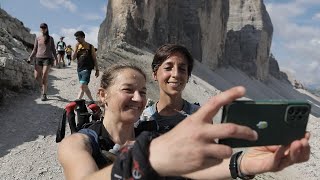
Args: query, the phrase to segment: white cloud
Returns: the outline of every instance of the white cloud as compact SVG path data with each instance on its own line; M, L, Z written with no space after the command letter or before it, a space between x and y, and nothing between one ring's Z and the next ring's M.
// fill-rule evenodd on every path
M74 45L78 42L75 39L74 34L75 32L80 30L84 31L85 35L86 35L85 40L89 43L93 45L95 47L97 47L98 41L97 36L98 38L99 27L97 26L79 26L81 27L73 28L62 28L61 30L61 34L66 37L65 38L64 40L66 43L67 44L71 44L69 45L76 46ZM55 39L59 40L60 35L59 37L58 35Z
M91 14L87 13L87 14L82 15L83 18L87 20L101 20L105 17L101 17L101 15L95 14Z
M102 7L102 11L106 14L107 12L107 6L108 2Z
M316 14L311 18L314 20L320 20L320 13L318 13Z
M308 10L316 5L320 5L320 0L297 0L286 3L266 3L266 7L272 21L274 28L273 44L278 43L271 48L281 54L281 59L275 57L283 67L279 67L282 69L290 69L291 73L298 79L307 84L313 84L316 82L320 82L320 59L319 61L320 53L319 49L320 47L320 41L319 37L320 31L320 27L315 23L310 23L310 20L314 20L314 19ZM277 49L272 48L277 46ZM277 41L274 41L276 37Z
M65 8L67 9L71 12L75 12L77 10L77 6L69 0L40 0L40 4L41 4L45 7L46 7L50 9Z

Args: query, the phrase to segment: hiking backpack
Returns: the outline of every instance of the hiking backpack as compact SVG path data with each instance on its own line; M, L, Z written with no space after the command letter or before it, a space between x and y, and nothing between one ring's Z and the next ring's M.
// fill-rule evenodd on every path
M81 129L88 127L92 124L101 119L102 115L102 113L100 107L95 104L89 104L87 107L85 104L85 100L81 99L80 99L74 101L67 104L63 112L62 118L58 125L58 128L56 134L56 143L61 142L61 140L65 137L66 123L67 119L71 132L71 134L77 132ZM76 119L76 112L77 114L77 122ZM88 111L89 108L91 112Z
M64 43L66 42L59 41L57 44L57 50L60 51L65 51L66 44Z

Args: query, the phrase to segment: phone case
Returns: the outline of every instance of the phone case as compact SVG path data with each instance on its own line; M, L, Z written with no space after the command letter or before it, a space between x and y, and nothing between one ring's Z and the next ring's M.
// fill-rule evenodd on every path
M277 145L285 145L289 144L293 141L304 137L309 115L311 108L310 104L304 101L271 101L235 101L228 105L224 106L221 123L233 123L250 127L258 133L258 141L251 141L229 138L231 139L223 139L219 140L219 144L224 144L233 147L249 147L254 146Z

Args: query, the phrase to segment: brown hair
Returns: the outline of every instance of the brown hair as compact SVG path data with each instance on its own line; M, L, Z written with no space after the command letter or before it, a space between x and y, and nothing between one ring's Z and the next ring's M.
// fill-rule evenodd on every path
M41 23L40 26L40 28L45 28L48 30L44 33L43 33L45 40L44 41L46 45L49 41L50 39L50 38L48 26L46 23Z
M184 46L175 44L164 44L159 48L157 49L153 59L152 66L152 71L155 72L156 72L163 62L169 58L172 54L176 53L180 53L185 57L188 62L188 76L190 76L192 71L193 67L194 60L188 50Z

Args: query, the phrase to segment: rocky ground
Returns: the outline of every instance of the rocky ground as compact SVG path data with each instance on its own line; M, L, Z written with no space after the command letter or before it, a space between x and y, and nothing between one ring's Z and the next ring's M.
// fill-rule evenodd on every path
M78 92L78 82L75 63L72 66L61 69L52 68L49 78L49 87L48 96L49 100L44 102L40 101L40 94L36 91L27 91L7 97L4 103L0 108L0 179L19 179L24 180L39 179L64 179L62 169L57 161L57 145L55 142L55 134L58 123L61 119L63 108L68 102L74 100ZM310 160L306 163L293 166L279 173L270 173L257 176L256 179L313 179L320 179L320 173L316 171L320 168L318 162L320 158L319 144L315 142L319 139L319 119L312 116L308 128L312 133L311 144L313 148ZM92 72L90 87L94 95L99 83L99 79L95 78ZM193 79L191 83L198 84L197 79ZM193 86L197 92L199 92L199 86Z
M61 69L53 68L50 74L49 79L48 101L42 102L40 99L40 92L28 91L11 97L5 101L3 106L0 107L0 179L19 179L23 180L30 179L63 179L63 172L57 161L57 145L55 142L55 135L58 123L61 119L64 105L76 98L78 91L78 81L75 63L72 66ZM90 86L94 95L96 93L95 88L98 84L98 79L92 76Z

